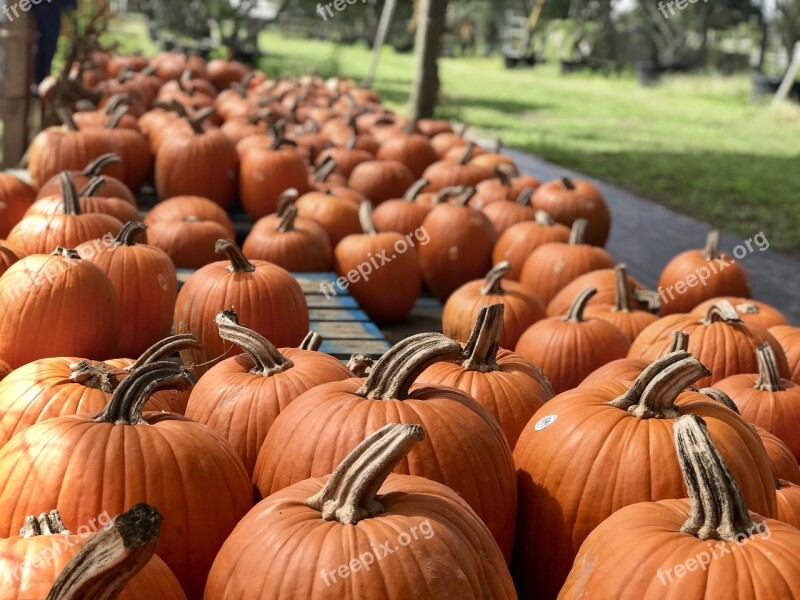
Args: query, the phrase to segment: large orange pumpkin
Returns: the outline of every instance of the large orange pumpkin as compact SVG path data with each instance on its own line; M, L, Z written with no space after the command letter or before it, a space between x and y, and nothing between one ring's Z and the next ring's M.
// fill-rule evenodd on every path
M785 354L789 368L789 373L788 378L796 383L800 383L800 328L785 325L770 327L769 332L778 341Z
M604 306L616 304L618 280L616 268L603 268L584 273L569 283L556 294L546 307L549 316L559 316L565 314L571 305L575 296L588 287L594 287L599 291L590 301L588 306ZM657 313L660 306L657 293L645 290L642 284L632 276L627 275L629 299L634 310L646 310Z
M292 402L277 418L260 451L253 480L264 497L306 478L330 473L365 436L391 422L421 424L429 434L396 468L396 472L424 477L443 483L461 495L483 520L496 539L505 557L509 557L513 538L516 492L510 450L500 427L488 411L462 392L440 386L411 386L420 372L435 361L460 357L461 346L439 334L418 334L395 345L373 367L367 380L353 379L317 386Z
M568 313L562 317L551 317L533 324L521 336L516 346L516 351L541 367L553 385L553 389L558 393L574 388L588 375L601 366L613 360L624 357L630 347L630 340L616 327L605 320L584 318L584 313L587 302L597 291L593 288L588 288L578 295Z
M719 232L713 229L708 235L705 248L701 250L688 250L673 258L664 268L659 278L658 291L662 299L661 315L668 315L689 312L703 301L714 298L729 296L749 298L751 294L749 279L745 269L730 256L719 250Z
M276 211L280 195L288 188L297 189L299 193L303 193L309 189L304 161L296 147L289 145L285 139L279 137L269 147L252 149L243 155L239 181L240 195L243 208L254 220Z
M741 484L748 504L760 513L775 517L777 510L771 464L762 443L750 425L730 409L697 392L681 392L709 372L687 352L674 352L652 363L634 383L606 381L561 394L550 401L534 415L520 437L513 453L518 470L519 502L514 570L521 597L556 597L585 538L607 518L627 505L685 497L684 481L674 451L672 426L680 415L695 414L705 418L714 439Z
M169 386L184 387L189 377L181 366L167 362L156 362L136 370L117 387L106 407L100 414L57 417L37 424L16 435L0 452L0 535L7 537L26 515L40 513L57 504L65 522L87 523L105 511L113 515L139 501L154 505L165 517L156 552L173 571L190 597L199 598L214 556L233 527L252 505L252 489L240 459L223 438L209 428L172 413L142 413L142 405L155 390ZM214 526L194 527L197 521L204 519Z
M593 317L605 320L613 324L632 341L649 325L659 319L651 312L635 309L633 300L631 296L631 288L625 265L620 264L615 267L616 281L615 301L613 305L601 305L587 306L585 313L587 317Z
M155 509L139 505L112 520L107 513L97 515L88 523L73 526L74 532L66 528L58 511L54 509L36 516L30 515L20 522L19 534L0 540L0 596L5 600L56 600L60 598L96 596L97 590L88 582L87 588L77 587L72 579L66 588L59 587L59 592L86 590L87 596L51 596L51 591L57 581L61 584L72 561L77 555L93 568L82 571L91 577L101 575L105 564L113 565L111 576L103 585L105 593L118 588L117 594L110 596L119 600L139 600L143 598L157 598L167 600L185 600L186 596L174 575L159 557L152 554L153 547L144 556L139 556L143 544L155 546L160 526L160 514L151 540L145 528L153 518L149 513ZM111 536L117 538L123 546L116 552L109 552L113 547L106 543ZM134 565L120 556L129 548ZM109 530L101 529L109 524ZM108 557L115 559L105 563ZM129 573L131 566L135 572Z
M800 485L787 481L779 479L776 483L776 491L778 507L778 520L788 524L795 528L800 529Z
M103 175L103 184L94 192L101 196L125 199L136 207L137 202L135 197L129 188L120 180L105 172L108 166L120 163L122 159L116 154L110 153L102 155L88 163L82 170L73 170L69 171L78 189L82 189L92 180ZM56 174L40 187L36 198L39 199L61 193L61 187L58 174Z
M82 356L94 359L102 359L113 355L118 343L121 316L119 300L111 282L101 269L90 262L82 260L74 250L66 250L59 247L50 255L32 255L19 261L10 267L0 279L0 357L12 366L17 367L37 359L52 356Z
M226 310L217 315L216 322L222 339L244 349L244 354L228 358L211 368L196 384L189 399L185 414L189 418L213 428L228 441L241 458L249 475L253 472L258 452L269 430L279 413L301 394L317 385L349 378L353 375L339 360L319 352L294 348L276 349L266 338L238 323L236 311Z
M464 359L457 362L437 362L426 369L419 378L420 382L453 387L461 390L482 404L497 420L503 431L512 450L522 430L534 413L555 394L547 378L537 366L520 355L502 348L501 333L504 327L504 307L502 303L481 308L475 320L474 327L464 347Z
M689 414L674 421L674 447L688 494L681 492L677 499L661 499L628 506L615 513L588 536L558 597L562 600L582 598L613 598L625 600L682 598L686 600L716 600L791 597L800 587L800 560L783 549L800 545L800 531L763 513L751 504L741 472L734 463L735 457L726 452L710 421L707 427L700 416ZM638 560L628 560L631 538L639 543ZM735 583L748 581L746 587Z
M614 261L610 254L602 248L588 244L585 237L588 225L586 219L578 219L573 223L569 239L566 243L554 242L545 244L538 247L526 258L521 270L519 280L538 294L548 304L565 286L583 274L600 269L613 268Z
M721 300L726 300L732 304L741 318L746 323L754 323L766 329L783 325L789 325L789 321L786 318L779 310L764 302L746 298L729 297L713 298L701 303L692 309L691 313L700 316L705 315L710 307L717 302Z
M533 323L546 317L546 311L540 298L527 287L514 281L503 281L510 270L509 262L500 262L487 273L485 278L467 283L456 290L448 299L444 306L442 317L443 334L463 343L470 337L476 319L480 311L486 307L499 303L505 306L502 321L502 331L499 343L502 348L514 348L523 332Z
M511 225L500 235L494 247L492 255L492 262L496 264L503 261L509 261L510 270L507 279L518 281L525 261L532 252L542 245L553 242L566 243L570 236L570 229L563 225L555 222L545 211L536 211L534 219Z
M775 353L779 372L783 378L789 375L788 365L784 354L775 338L764 329L753 323L747 324L742 321L734 307L728 301L720 301L712 306L704 316L700 317L689 314L677 314L662 318L645 328L632 343L628 357L651 361L662 355L671 343L671 336L674 331L685 331L689 336L688 350L710 369L711 375L700 381L700 385L710 385L729 376L742 373L754 373L758 371L756 348L763 342L768 342Z
M0 239L5 239L14 226L20 221L36 198L36 190L15 176L5 173L0 173Z
M78 200L81 213L100 213L112 216L122 223L141 220L136 206L125 199L100 195L99 190L105 187L105 179L102 175L92 179L83 188L78 191ZM38 215L47 215L64 214L64 197L59 193L37 199L28 209L25 216Z
M588 223L586 234L587 243L598 246L604 246L608 238L611 224L611 216L605 200L601 192L592 184L583 180L576 180L566 177L559 180L551 181L537 188L533 197L533 204L535 208L543 210L549 214L557 221L570 227L577 219L585 219Z
M235 598L239 600L281 600L383 598L387 600L403 600L416 597L516 599L514 587L500 551L485 525L456 493L441 484L419 477L390 473L420 446L427 433L418 425L387 424L360 443L339 463L332 475L300 481L260 502L246 515L220 550L210 573L205 598L210 599ZM303 544L293 543L299 534L307 541ZM398 555L378 563L396 550ZM306 558L311 543L313 558ZM254 586L253 575L259 574Z
M797 460L792 452L782 440L765 429L761 427L753 425L762 441L772 464L774 472L777 478L787 480L800 486L800 467Z
M231 347L220 338L214 320L221 310L233 308L250 327L280 347L297 346L309 330L308 307L300 285L286 270L261 260L248 261L234 243L228 240L218 240L216 247L217 253L227 256L227 260L218 261L205 266L191 275L180 290L176 303L173 322L175 333L193 333L205 348L185 350L180 353L185 362L195 365L202 374L209 367L204 364L230 351Z

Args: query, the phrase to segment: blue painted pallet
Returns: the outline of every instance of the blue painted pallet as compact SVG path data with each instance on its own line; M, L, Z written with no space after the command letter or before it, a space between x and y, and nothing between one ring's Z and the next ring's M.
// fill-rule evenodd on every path
M305 295L309 310L310 328L323 336L323 343L320 350L342 360L347 360L354 353L366 354L377 358L390 348L390 344L378 328L363 311L347 289L336 287L335 283L337 276L333 271L324 273L293 273ZM178 269L177 276L179 289L194 271L189 269Z

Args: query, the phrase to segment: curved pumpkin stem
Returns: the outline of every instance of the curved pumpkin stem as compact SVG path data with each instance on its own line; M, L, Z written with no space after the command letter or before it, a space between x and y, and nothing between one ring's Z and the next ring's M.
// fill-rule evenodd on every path
M368 370L373 366L375 361L370 356L356 353L352 354L347 364L347 368L358 378L362 378L366 376Z
M721 300L710 307L703 322L707 325L718 322L735 323L741 322L741 317L732 304L726 300Z
M675 406L676 398L690 385L700 379L711 374L696 358L687 352L679 351L665 355L647 367L624 394L608 403L611 406L625 410L638 418L677 418L681 414Z
M516 172L511 165L506 163L502 163L494 167L494 172L501 184L505 187L509 187L513 184L512 179L516 176Z
M284 233L295 231L295 220L297 216L297 207L290 203L288 203L280 214L280 220L276 226L275 230L279 232Z
M100 362L96 363L86 360L81 361L70 365L70 381L77 383L89 388L100 390L108 394L112 393L116 388L120 381L115 370L113 370L104 363Z
M755 388L762 391L784 391L785 387L782 382L774 351L768 342L764 342L757 347L757 357L759 373L759 377L755 384Z
M475 142L469 141L462 156L457 165L463 166L469 163L473 156L474 151L475 147Z
M55 250L49 255L54 256L58 256L67 259L82 260L77 250L73 249L67 249L60 246L57 246Z
M202 126L203 122L215 112L214 106L209 106L199 111L195 115L187 117L187 120L191 127L193 132L198 135L205 133L205 131Z
M91 197L95 195L101 187L105 185L108 181L102 176L97 176L90 179L82 189L78 191L78 197Z
M278 215L282 215L286 208L296 202L300 195L297 189L293 188L288 188L281 193L278 197L276 211Z
M689 336L686 332L680 331L674 331L672 334L672 342L670 347L666 353L670 353L680 351L686 352L688 349Z
M708 262L720 256L719 247L719 230L712 230L708 234L703 252L703 256Z
M63 171L58 175L58 179L61 190L63 201L63 211L64 215L80 215L81 213L78 194L73 177L69 171Z
M444 203L451 197L458 196L464 193L465 189L464 186L450 186L442 189L437 193L434 199L434 204L439 204Z
M520 193L517 198L515 202L520 205L525 206L530 206L532 197L535 190L532 186L526 186Z
M373 210L372 205L368 200L362 202L359 206L358 214L360 225L362 228L364 234L371 235L377 235L378 231L373 218Z
M495 358L500 347L500 339L503 328L504 305L501 303L481 308L469 338L464 348L466 359L462 362L462 366L465 370L483 372L496 371L501 369Z
M720 389L712 387L698 389L698 392L706 396L716 402L725 406L737 414L741 414L737 406L730 396Z
M475 187L466 187L456 200L454 204L456 206L468 206L469 203L473 198L476 195L477 191Z
M614 312L624 312L629 313L632 311L631 306L630 291L626 267L623 263L614 267L615 273L615 303Z
M569 190L573 190L577 189L572 179L568 177L565 177L561 178L562 187L565 189Z
M129 582L148 562L154 554L159 537L162 515L155 507L141 503L133 506L130 510L115 517L110 525L92 536L69 562L54 583L46 600L115 600Z
M117 155L113 153L108 153L100 156L89 163L81 172L81 174L87 177L95 177L101 175L102 171L104 171L106 167L112 164L116 164L121 162L121 158Z
M405 193L403 199L407 201L411 202L415 201L421 192L429 183L429 181L423 178L419 179L410 186Z
M256 270L255 266L247 260L238 246L232 240L221 239L216 242L215 251L218 254L225 254L230 261L231 265L226 270L233 272L252 272Z
M191 384L188 371L181 365L166 361L160 361L145 365L132 371L116 388L104 409L92 419L96 422L106 422L115 424L134 425L143 423L142 414L142 408L151 395L161 389L174 389L181 390L188 389Z
M128 221L123 227L114 239L114 243L118 245L133 246L137 243L147 244L146 225L140 221Z
M337 167L337 164L333 156L328 156L320 163L314 173L314 180L319 183L324 183Z
M635 289L633 295L638 302L647 306L646 310L654 314L658 315L661 309L661 300L659 294L653 290Z
M79 127L73 118L71 111L64 107L60 107L56 109L56 113L63 125L70 131L79 131Z
M543 210L536 210L534 217L534 221L539 225L546 226L551 226L555 225L555 221L550 214Z
M458 359L462 356L461 345L438 333L423 333L409 337L393 346L374 366L367 380L356 392L359 396L371 399L395 399L402 400L409 397L409 391L416 378L430 365L441 361Z
M714 444L703 419L693 414L688 414L676 420L673 426L677 454L691 502L690 515L681 528L682 532L688 533L701 540L713 539L728 542L752 535L755 526L750 516L741 488L733 477Z
M322 518L326 520L334 520L342 524L355 524L362 520L384 512L385 508L376 498L379 489L397 464L406 457L416 443L424 439L426 431L418 424L388 424L369 436L344 458L334 471L321 491L307 500L308 506L322 513Z
M510 263L507 261L502 261L496 265L489 271L485 277L484 283L479 292L483 295L502 295L504 292L501 284L503 279L510 271Z
M19 531L19 537L26 538L58 534L72 534L65 527L58 511L54 509L47 513L41 513L37 518L34 514L26 516L25 524Z
M278 349L262 335L238 323L238 316L234 309L222 310L216 317L215 321L218 327L220 338L239 346L248 354L256 365L248 372L252 374L267 377L291 369L295 365L290 359L280 353Z
M315 331L311 330L307 334L298 347L299 349L311 351L317 351L319 350L324 339L322 335Z
M585 239L588 222L586 219L576 219L573 223L571 229L568 244L573 245L581 245L586 244Z
M158 341L142 353L134 363L125 370L131 371L135 370L143 366L167 359L182 350L199 349L205 349L204 345L192 334L188 333L183 333L170 336Z
M129 106L122 104L113 110L106 125L106 129L112 130L118 127L121 120L129 111Z
M592 287L586 289L577 296L563 320L565 322L571 322L580 323L585 321L584 316L584 312L589 300L597 293L597 289Z

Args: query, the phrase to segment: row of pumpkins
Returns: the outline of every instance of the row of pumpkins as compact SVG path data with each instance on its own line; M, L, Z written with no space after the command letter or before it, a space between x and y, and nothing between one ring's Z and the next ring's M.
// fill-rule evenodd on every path
M227 87L197 57L163 54L150 62L140 57L96 57L97 65L83 76L104 92L112 108L65 115L66 127L43 132L29 153L33 186L0 175L7 207L27 206L13 218L7 208L7 247L0 249L0 357L7 363L0 383L0 598L40 598L82 586L84 597L116 580L120 598L777 598L800 594L800 561L788 549L800 547L800 337L777 310L747 297L751 294L744 270L719 251L712 231L705 248L678 256L665 268L661 284L667 288L701 268L722 261L708 285L695 287L660 306L602 247L609 230L608 210L599 192L580 181L535 182L518 176L504 154L482 152L438 121L412 125L382 110L373 94L343 81L271 81L229 62ZM311 254L310 233L273 240L272 254L258 255L249 245L260 227L266 237L323 227L333 262L343 277L413 234L418 243L349 288L373 318L403 318L395 303L419 292L420 275L433 292L445 300L443 334L421 334L400 342L375 363L356 355L347 366L317 350L319 338L308 336L308 309L301 288L287 270ZM253 108L271 113L251 126L266 126L257 150L302 159L302 178L283 179L291 169L271 162L253 209L239 184L241 204L259 220L241 250L211 178L225 165L219 157L204 164L201 143L171 153L166 173L187 183L203 180L203 190L167 188L159 182L159 154L172 139L206 141ZM109 205L136 208L124 145L108 132L79 136L82 117L123 121L160 110L164 121L145 136L151 149L155 137L155 183L163 200L144 218L106 212ZM413 152L397 163L413 173L389 193L380 194L398 166L379 154L383 144L398 139L425 139L435 150L441 135L459 151L415 168ZM118 515L118 536L94 535L92 544L71 533L102 514ZM659 575L714 547L734 548L699 572ZM346 176L344 157L384 129L388 137ZM362 232L346 231L337 240L332 228L342 220L324 217L346 206ZM33 558L53 544L51 534L74 543L39 569ZM210 250L178 293L174 267ZM130 561L108 561L106 552L87 573L85 555L114 544ZM148 560L130 550L130 530L141 527ZM484 170L487 179L437 180L436 175ZM203 82L228 89L195 106ZM353 184L357 169L366 165L370 189ZM324 125L338 122L348 129L338 139ZM183 106L147 110L163 91L162 101ZM311 197L322 209L302 215L304 203ZM508 195L489 201L488 188ZM165 359L180 351L183 365Z

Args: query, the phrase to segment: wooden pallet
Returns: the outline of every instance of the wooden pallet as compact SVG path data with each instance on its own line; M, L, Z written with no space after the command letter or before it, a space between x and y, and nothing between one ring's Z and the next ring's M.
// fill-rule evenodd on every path
M363 311L346 289L336 287L336 296L328 292L328 298L322 292L322 285L331 284L335 286L336 274L331 271L321 273L292 273L305 294L309 309L310 328L323 336L323 343L319 350L345 361L354 353L366 354L376 359L389 349L390 345L378 328ZM178 269L178 282L179 288L194 271L189 269Z

